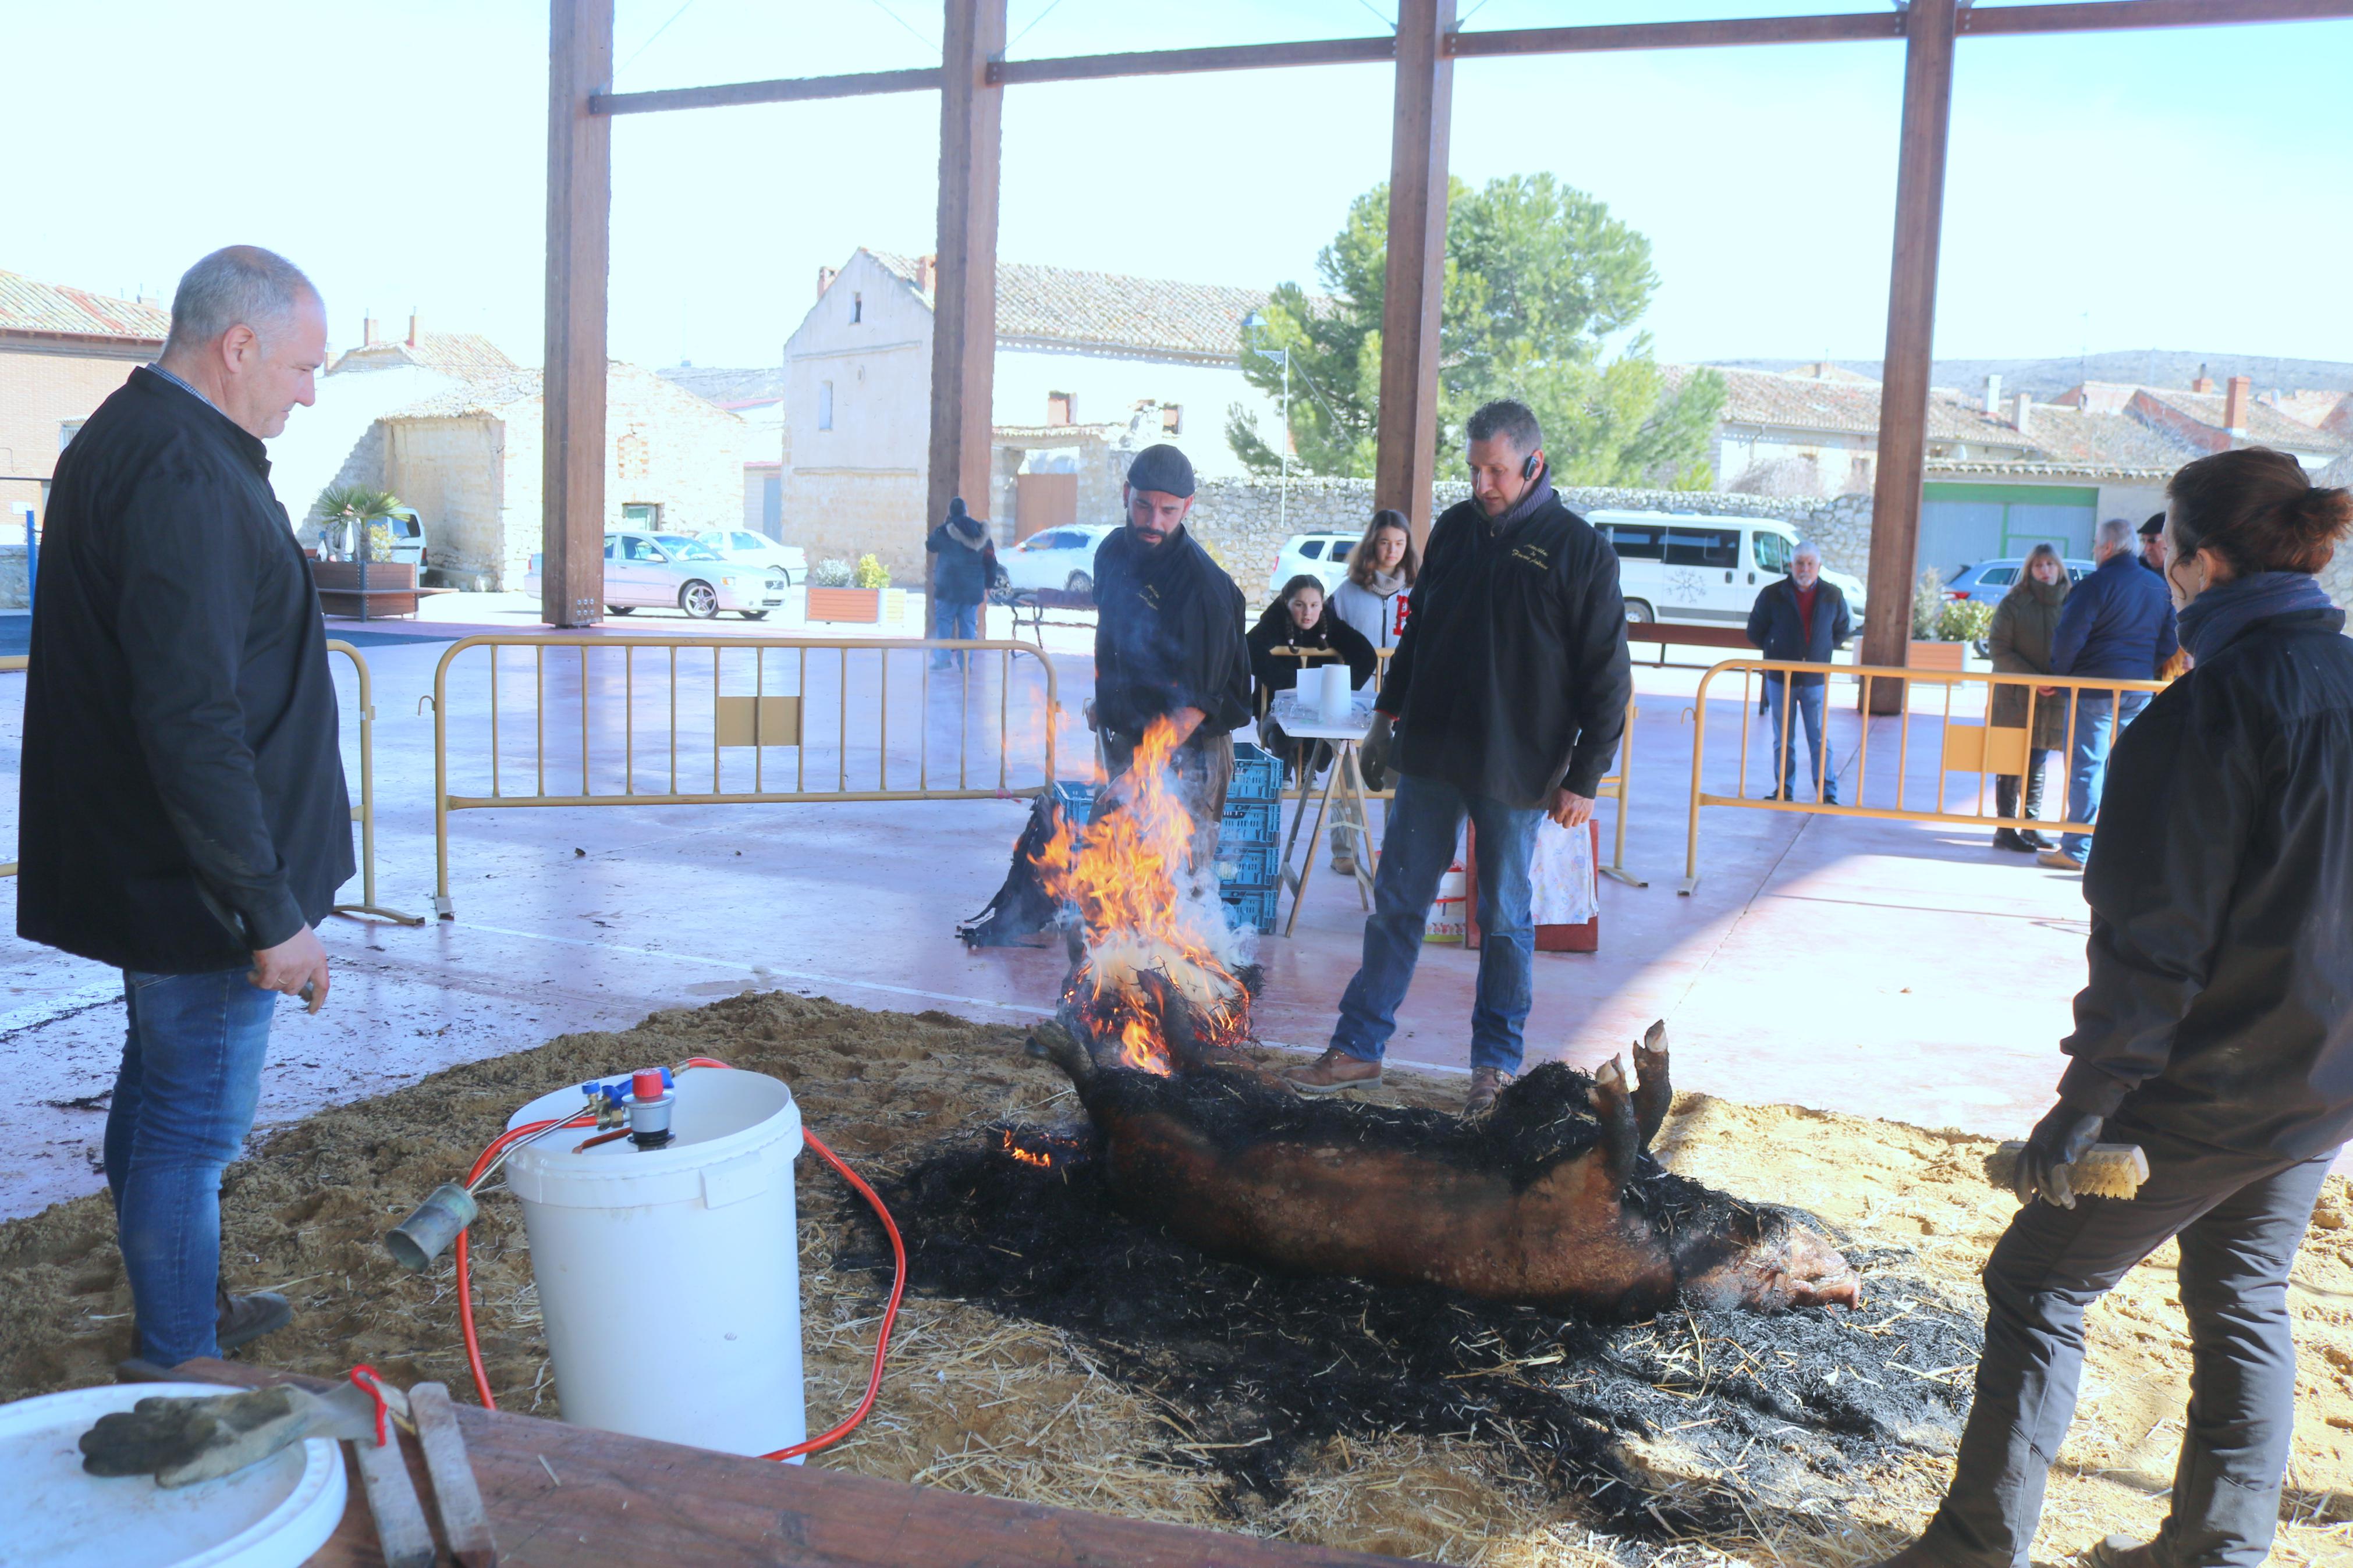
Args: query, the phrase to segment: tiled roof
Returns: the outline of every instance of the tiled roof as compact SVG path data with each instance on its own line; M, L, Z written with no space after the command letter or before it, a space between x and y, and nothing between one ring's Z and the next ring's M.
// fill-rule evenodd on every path
M2276 408L2287 416L2314 428L2323 427L2334 416L2353 405L2353 394L2334 390L2300 390L2282 393L2258 400Z
M485 414L496 414L517 404L540 397L543 388L543 373L536 368L517 370L506 376L468 379L428 396L384 413L380 417L386 419L459 417Z
M135 340L161 343L169 331L170 311L159 306L34 280L14 272L0 271L0 329Z
M2265 403L2250 398L2246 410L2245 439L2251 444L2289 447L2303 450L2335 449L2344 445L2343 438L2318 431ZM2137 395L2163 405L2218 432L2225 428L2226 395L2221 393L2202 394L2169 388L2141 387Z
M1819 380L1774 373L1716 367L1727 388L1722 422L1802 430L1875 435L1879 426L1880 385L1876 383ZM2022 454L2033 445L2008 425L1989 417L1947 393L1931 395L1928 413L1928 437L1930 441L2014 449ZM1665 366L1670 385L1679 387L1694 367Z
M1242 319L1265 309L1271 295L1264 289L1147 279L1022 263L999 262L997 271L997 335L1001 344L1124 351L1163 356L1229 363L1238 358ZM922 269L916 259L870 249L869 255L912 287L918 287Z
M786 372L782 365L737 368L682 365L661 368L657 372L662 378L723 408L733 411L761 404L782 401L786 393Z
M2204 449L2121 414L2085 412L2076 408L2038 404L2031 407L2028 419L2028 436L2035 449L2035 460L2083 466L2107 470L2156 470L2168 472L2205 453Z
M338 358L330 374L398 364L413 364L463 377L500 378L512 374L519 367L486 337L471 332L419 332L414 347L403 338L354 347Z

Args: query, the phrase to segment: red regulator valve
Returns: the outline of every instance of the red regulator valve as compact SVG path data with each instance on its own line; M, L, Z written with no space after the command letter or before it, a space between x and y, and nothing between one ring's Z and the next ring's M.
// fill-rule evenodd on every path
M670 1068L638 1070L632 1075L631 1091L626 1102L631 1142L639 1150L660 1149L672 1140L671 1123L676 1094Z

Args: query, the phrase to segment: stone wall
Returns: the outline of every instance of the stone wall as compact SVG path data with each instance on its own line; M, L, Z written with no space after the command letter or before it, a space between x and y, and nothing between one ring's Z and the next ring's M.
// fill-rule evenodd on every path
M19 543L0 545L0 609L22 611L29 607L26 570L26 553L25 544ZM21 528L21 510L12 513L0 509L0 518L16 521Z

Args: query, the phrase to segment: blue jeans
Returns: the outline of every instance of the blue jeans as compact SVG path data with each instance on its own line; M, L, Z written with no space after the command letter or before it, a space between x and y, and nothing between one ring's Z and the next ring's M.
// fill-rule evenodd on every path
M1366 921L1362 965L1345 991L1331 1046L1362 1060L1378 1061L1395 1028L1395 1013L1409 988L1423 943L1426 922L1442 877L1452 860L1466 814L1475 829L1482 948L1472 1024L1472 1065L1518 1072L1524 1056L1523 1026L1531 1007L1534 938L1529 877L1541 810L1513 808L1428 777L1400 773L1388 811L1381 858L1375 881L1375 910Z
M2095 822L2108 756L2116 733L2134 720L2148 701L2148 692L2099 693L2085 690L2078 700L2074 722L2067 810L2070 821ZM2091 840L2088 835L2070 834L2062 836L2060 850L2080 865L2087 859Z
M123 973L128 1028L104 1135L104 1167L116 1214L119 1240L135 1310L137 1356L160 1367L216 1354L219 1273L219 1189L223 1170L238 1153L254 1120L276 994L254 987L243 968L195 974Z
M978 640L978 604L955 605L934 601L933 608L934 637L938 640ZM966 658L966 650L935 650L933 656L933 668L961 667Z
M1794 730L1801 726L1812 761L1807 780L1821 779L1820 799L1827 804L1838 804L1834 764L1824 767L1824 684L1795 688L1795 714L1790 721ZM1788 755L1783 754L1784 684L1768 674L1764 688L1775 767L1775 794L1786 796L1791 794L1796 733L1789 734Z

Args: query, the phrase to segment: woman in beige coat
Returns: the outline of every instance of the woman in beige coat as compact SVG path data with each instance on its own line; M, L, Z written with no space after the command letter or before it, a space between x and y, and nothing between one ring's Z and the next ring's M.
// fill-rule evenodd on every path
M1997 673L2051 675L2052 646L2062 605L2072 584L2060 555L2052 544L2037 544L2015 581L1998 605L1988 636L1993 668ZM2038 816L2049 754L2066 744L2066 703L2054 688L2003 684L1995 686L1988 716L1990 727L2028 729L2023 816L2030 822ZM2051 846L2032 827L2022 831L2005 826L1994 833L1994 847L2032 855ZM2013 820L2020 818L2020 777L2001 774L1995 783L1998 816Z

